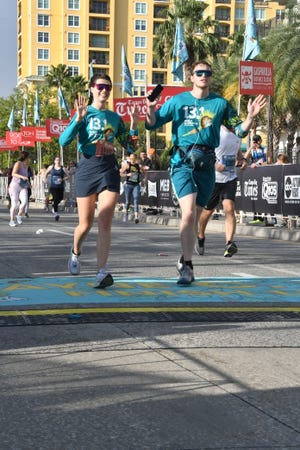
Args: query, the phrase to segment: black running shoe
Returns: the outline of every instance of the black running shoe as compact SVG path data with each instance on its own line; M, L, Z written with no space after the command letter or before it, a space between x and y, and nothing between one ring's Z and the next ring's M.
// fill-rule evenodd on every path
M232 257L238 250L236 245L235 242L228 243L225 247L224 257Z
M195 250L196 254L200 256L204 255L204 246L205 238L201 238L197 237L194 250Z

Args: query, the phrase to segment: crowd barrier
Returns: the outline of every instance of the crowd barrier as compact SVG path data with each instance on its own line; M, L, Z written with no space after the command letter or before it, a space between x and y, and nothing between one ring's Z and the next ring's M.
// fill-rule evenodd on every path
M281 214L285 216L292 215L300 216L300 165L294 165L272 165L253 168L248 168L244 170L237 169L238 185L236 199L236 210L240 210L246 212L255 212L275 214ZM168 171L148 171L143 177L141 181L141 193L140 204L143 206L155 207L159 208L168 207L173 208L178 206L178 202L174 194ZM32 198L37 202L44 202L45 194L45 188L40 176L35 176L32 182ZM71 175L65 185L65 203L69 205L75 204L74 175ZM0 177L0 195L2 199L7 197L7 177ZM121 185L120 203L124 203L124 183L122 180Z

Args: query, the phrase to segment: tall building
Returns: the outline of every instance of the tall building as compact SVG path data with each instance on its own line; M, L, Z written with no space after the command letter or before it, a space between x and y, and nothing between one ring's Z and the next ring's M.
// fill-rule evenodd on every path
M124 44L134 85L134 95L144 95L146 86L159 83L171 85L182 84L171 75L170 65L156 60L153 51L153 41L159 25L165 20L166 12L173 4L172 0L18 0L18 83L42 82L52 65L65 64L72 75L81 75L89 79L89 66L92 61L94 71L108 72L113 81L113 90L112 97L122 97L121 86L121 49ZM220 37L224 54L228 43L228 36L246 21L248 0L206 0L208 6L204 14L220 21L215 31ZM285 7L277 1L266 1L260 0L254 2L258 21L266 21L276 18L281 18Z

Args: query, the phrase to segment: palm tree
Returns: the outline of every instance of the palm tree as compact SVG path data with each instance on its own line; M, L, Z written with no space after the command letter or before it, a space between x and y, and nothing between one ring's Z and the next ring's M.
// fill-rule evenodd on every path
M218 23L210 18L203 19L203 13L207 6L204 2L193 0L187 0L183 2L182 0L175 0L173 8L168 10L166 19L158 28L156 37L154 40L154 52L157 60L167 62L172 59L175 32L177 19L179 18L183 25L185 42L188 52L189 57L186 63L188 69L195 61L204 59L208 57L213 57L219 53L220 49L220 45L218 37L209 30Z
M262 42L262 54L266 60L271 61L274 66L274 82L275 86L274 99L274 124L280 124L284 123L287 131L287 139L288 143L287 147L288 155L291 160L294 137L295 132L300 122L300 60L298 56L300 51L300 37L299 28L300 24L299 15L295 14L291 14L287 24L273 29L269 34Z
M47 84L51 87L55 86L56 87L63 86L66 80L66 79L70 78L69 72L67 66L64 64L58 64L60 65L56 66L51 65L50 70L46 76L45 77Z
M74 103L75 98L78 93L83 94L87 92L87 80L82 76L77 75L75 76L69 77L65 79L64 85L65 89L65 96L67 100L70 105Z

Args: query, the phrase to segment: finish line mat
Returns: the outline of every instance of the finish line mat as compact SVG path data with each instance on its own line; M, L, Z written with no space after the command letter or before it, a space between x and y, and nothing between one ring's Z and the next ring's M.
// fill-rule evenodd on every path
M94 278L81 277L44 278L24 279L10 279L0 280L0 315L10 308L25 308L37 306L49 308L49 305L63 306L67 308L76 305L82 307L94 305L106 307L117 305L135 307L146 305L163 307L168 305L177 307L189 304L201 306L201 304L241 304L296 303L300 303L300 278L204 278L198 279L189 286L178 286L175 279L115 278L115 285L103 290L93 288Z

